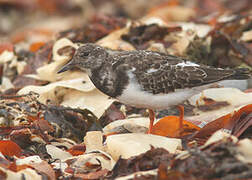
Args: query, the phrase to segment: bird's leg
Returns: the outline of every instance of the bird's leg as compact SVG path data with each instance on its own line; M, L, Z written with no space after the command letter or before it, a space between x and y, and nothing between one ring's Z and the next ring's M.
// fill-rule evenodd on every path
M179 128L182 129L183 127L184 113L184 106L180 105L178 105L177 108L178 108L180 112L179 115Z
M148 134L151 134L154 122L155 117L155 113L152 109L148 109L149 113L150 124L149 125Z

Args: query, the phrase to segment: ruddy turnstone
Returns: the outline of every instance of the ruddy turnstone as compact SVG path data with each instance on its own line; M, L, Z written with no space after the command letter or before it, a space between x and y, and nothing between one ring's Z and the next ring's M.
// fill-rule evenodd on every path
M117 51L105 48L95 44L87 43L77 49L72 59L57 72L60 73L76 67L87 72L94 85L102 92L109 96L117 99L122 103L137 107L148 108L150 119L149 133L152 131L155 109L167 109L169 106L178 105L192 96L211 86L216 82L229 79L247 79L250 77L250 73L248 69L227 69L215 68L203 65L199 65L176 56L143 50L125 51Z

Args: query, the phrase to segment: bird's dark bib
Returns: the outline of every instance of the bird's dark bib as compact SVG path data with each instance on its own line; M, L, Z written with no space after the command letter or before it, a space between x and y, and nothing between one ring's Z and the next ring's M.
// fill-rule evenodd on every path
M92 71L91 70L92 74L90 77L90 78L93 83L100 91L109 96L115 98L121 95L128 83L128 77L125 71L112 71L111 67L104 65L101 69L97 69Z

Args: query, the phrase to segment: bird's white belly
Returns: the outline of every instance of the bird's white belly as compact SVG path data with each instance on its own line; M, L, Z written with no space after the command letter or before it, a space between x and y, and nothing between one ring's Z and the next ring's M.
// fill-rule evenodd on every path
M123 103L126 104L137 107L147 108L154 109L165 109L169 107L169 106L178 105L192 96L198 93L199 93L199 91L191 89L177 90L177 91L166 94L152 94L148 92L141 90L140 85L133 80L131 79L129 84L124 90L121 96L117 97L118 100Z

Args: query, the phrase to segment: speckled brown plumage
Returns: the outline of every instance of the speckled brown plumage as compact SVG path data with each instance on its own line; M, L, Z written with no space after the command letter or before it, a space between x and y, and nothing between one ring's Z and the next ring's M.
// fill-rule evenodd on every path
M142 90L153 94L168 93L173 92L177 89L182 89L195 87L204 85L227 79L247 79L250 77L248 69L243 69L225 70L196 64L178 57L150 51L115 51L93 44L86 44L78 49L72 61L65 66L62 71L75 67L88 71L91 79L96 87L106 94L112 97L120 96L126 86L129 82L129 78L128 74L130 73L134 75L134 79L138 82Z

